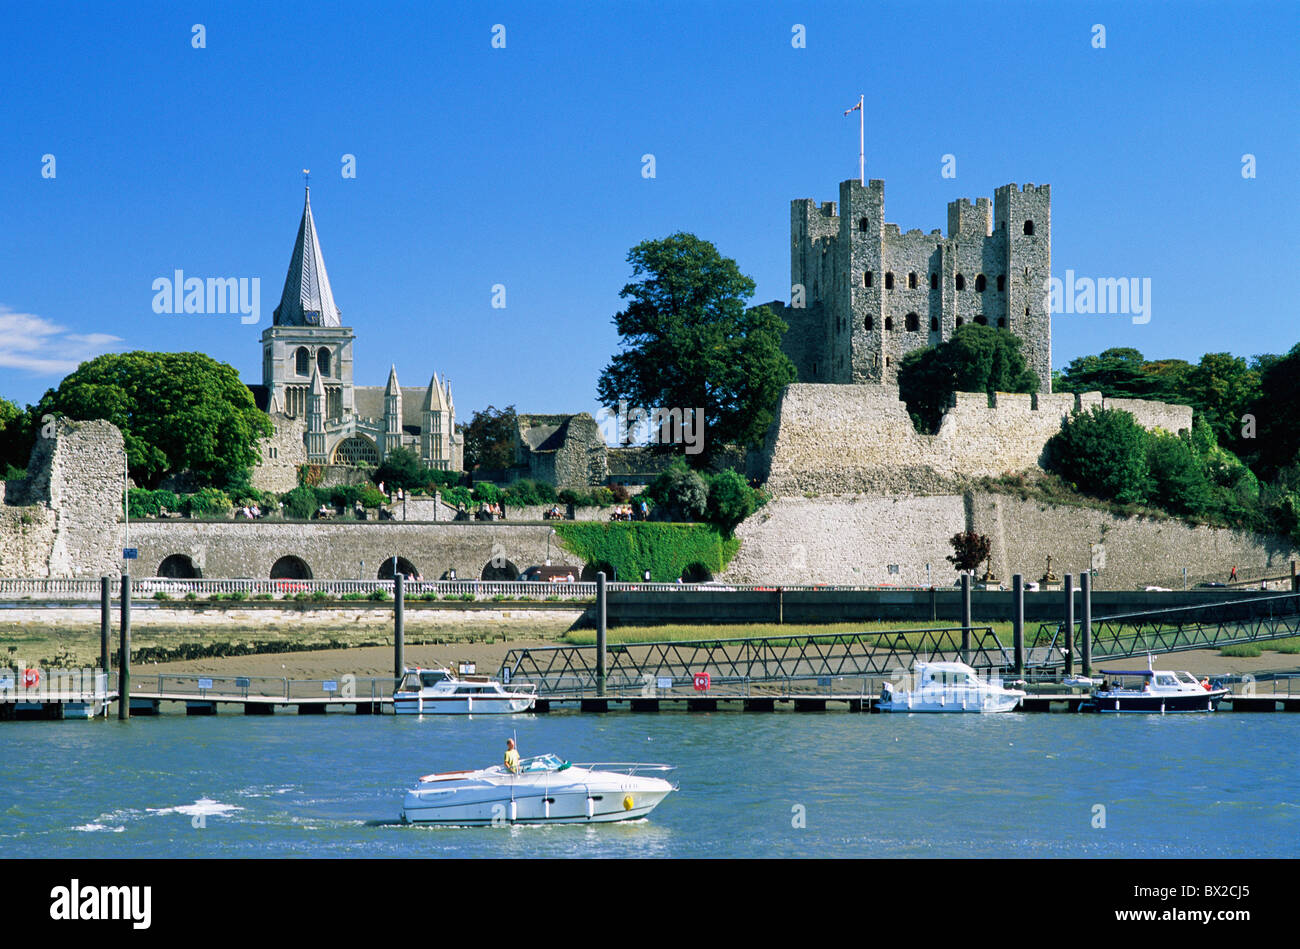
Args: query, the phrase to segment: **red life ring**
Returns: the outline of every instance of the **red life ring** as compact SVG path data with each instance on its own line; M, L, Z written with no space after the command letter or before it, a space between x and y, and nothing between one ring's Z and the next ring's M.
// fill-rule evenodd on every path
M39 685L40 679L40 673L39 669L25 669L23 673L23 684L24 688L33 688Z

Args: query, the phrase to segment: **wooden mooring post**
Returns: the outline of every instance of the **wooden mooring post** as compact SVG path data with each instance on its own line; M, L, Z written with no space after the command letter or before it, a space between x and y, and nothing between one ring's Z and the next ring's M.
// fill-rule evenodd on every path
M395 572L394 601L394 679L396 684L400 684L405 671L404 658L404 583L405 577L401 572Z
M121 577L119 667L119 680L118 717L120 721L130 719L130 630L131 584L129 573L124 571Z
M1064 649L1065 653L1064 672L1066 676L1072 675L1074 668L1074 578L1072 574L1066 573L1063 577L1063 588L1065 599L1064 625L1065 629L1065 642Z
M1091 643L1092 629L1091 596L1091 574L1086 572L1081 575L1082 610L1080 635L1081 641L1081 675L1090 676L1092 669Z
M1014 672L1017 679L1024 677L1024 595L1023 576L1016 573L1013 577L1013 633L1014 655Z
M596 612L597 630L597 697L604 697L606 693L606 680L607 624L607 598L606 575L601 571L596 574L597 594Z
M961 650L963 663L969 663L971 656L972 599L971 578L969 572L963 571L960 578L961 588L961 605L962 641Z
M108 574L100 577L100 606L101 610L100 623L100 670L107 675L110 671L111 603L111 578Z

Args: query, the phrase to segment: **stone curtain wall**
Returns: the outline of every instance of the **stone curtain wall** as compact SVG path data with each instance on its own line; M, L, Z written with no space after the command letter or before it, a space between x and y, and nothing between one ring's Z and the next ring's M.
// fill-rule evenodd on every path
M446 570L454 568L459 579L477 579L492 558L503 558L521 572L531 565L543 564L547 556L551 525L516 525L497 522L405 523L398 521L361 524L314 522L297 523L254 521L203 522L181 520L140 522L132 525L132 544L140 550L139 576L155 575L162 560L175 553L189 557L205 578L267 578L275 561L284 556L297 556L308 565L314 579L376 579L382 563L395 555L408 560L427 581L441 578ZM582 564L560 547L557 538L550 537L549 552L552 564L572 565L579 572Z
M0 507L0 574L11 576L96 576L121 570L121 516L123 479L123 440L119 431L106 421L81 422L60 419L52 438L38 438L29 461L28 478L21 493L26 505Z
M952 551L949 538L968 527L991 537L994 574L1009 587L1011 574L1021 572L1029 581L1041 578L1050 554L1054 574L1086 572L1093 544L1100 544L1095 560L1099 568L1097 589L1132 590L1179 575L1184 566L1192 576L1221 572L1225 578L1233 566L1270 566L1285 574L1290 560L1300 555L1285 539L1188 524L1182 521L1120 517L1095 509L1051 505L1007 495L973 492L908 498L870 497L776 498L736 529L741 541L740 552L720 580L739 583L801 584L879 584L952 586L958 575L946 558Z
M305 420L274 412L270 416L275 432L269 437L258 442L261 460L252 470L249 481L256 490L283 493L298 487L298 467L308 462L304 438Z
M1099 404L1131 411L1142 425L1176 431L1191 427L1192 411L1189 407L1134 400L1104 400L1099 393L1071 394L998 394L993 408L984 393L956 393L956 406L948 410L936 436L916 432L895 387L880 385L857 386L797 384L786 387L756 471L774 495L815 494L936 494L957 489L965 479L1023 471L1041 463L1046 444L1072 410Z

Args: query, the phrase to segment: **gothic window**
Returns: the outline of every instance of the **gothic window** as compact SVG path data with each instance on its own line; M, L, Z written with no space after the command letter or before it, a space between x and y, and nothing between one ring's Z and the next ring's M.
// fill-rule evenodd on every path
M999 275L997 278L997 290L1000 292L1005 292L1005 283L1006 279L1005 275Z
M975 288L976 292L984 292L986 288L986 277L982 274L978 274L975 283Z
M974 319L975 324L983 326L987 326L988 324L987 318L983 314L977 315Z
M931 273L930 278L930 288L934 290L938 289L938 273Z
M873 328L873 319L871 315L866 315L864 322L865 330L868 332L872 332Z
M296 353L296 373L300 376L305 376L309 374L310 360L310 355L306 347L300 347Z
M884 329L888 331L893 329L893 324L892 317L886 316L884 323Z
M957 291L965 291L965 279L963 274L959 273L955 277L955 287Z
M871 271L865 271L863 277L864 287L871 287L872 285L873 275Z
M894 276L892 272L886 272L885 277L885 289L889 290L893 289L894 281Z
M931 317L930 322L930 328L931 332L935 332L939 331L939 321L937 317Z
M909 289L916 289L918 286L918 275L914 272L909 272L908 285Z
M1034 235L1034 224L1032 220L1026 220L1024 223L1024 235Z
M377 466L379 462L378 452L374 443L364 436L353 436L342 441L335 451L333 463L338 465L369 466Z
M915 332L919 330L919 318L917 313L908 313L905 318L905 329L910 332Z
M324 377L330 375L330 351L326 348L321 348L317 354L317 363L320 373Z
M860 218L858 223L860 232L867 232L869 229L869 221L867 217Z

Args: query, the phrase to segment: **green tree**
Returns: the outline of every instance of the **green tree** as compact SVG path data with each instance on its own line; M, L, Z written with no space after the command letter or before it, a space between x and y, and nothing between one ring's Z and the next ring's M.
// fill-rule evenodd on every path
M284 494L281 499L284 506L284 513L286 517L302 520L309 520L318 508L317 496L314 489L306 486L299 486Z
M1150 484L1147 493L1150 502L1173 513L1203 517L1209 510L1211 505L1211 492L1200 457L1195 453L1188 438L1163 432L1148 432L1147 457Z
M0 473L10 468L18 470L24 470L29 460L32 443L30 420L30 412L19 408L16 404L0 397Z
M1073 392L1099 391L1105 396L1116 398L1150 398L1155 384L1145 371L1146 361L1141 352L1132 347L1118 347L1105 350L1101 354L1078 357L1068 364L1061 378L1060 391Z
M612 318L621 339L622 351L613 356L597 382L597 398L613 409L623 400L633 406L703 411L701 452L687 456L693 466L704 467L727 443L752 447L762 444L782 389L797 378L794 366L781 350L781 337L789 327L766 306L746 307L746 301L753 295L756 284L710 242L681 231L661 240L646 240L627 254L635 279L619 292L627 306ZM674 446L655 442L656 450L673 450Z
M259 461L257 439L271 435L273 428L268 416L259 410L234 368L199 353L134 352L101 356L82 364L55 389L47 391L33 411L35 419L48 413L76 419L107 419L123 432L132 478L143 484L154 484L166 473L188 470L213 484L223 484Z
M1145 500L1148 486L1147 433L1128 412L1094 406L1086 413L1075 411L1063 424L1062 431L1049 440L1047 448L1051 467L1082 490L1105 499L1112 499L1127 503L1140 503Z
M1255 459L1254 471L1262 478L1273 479L1281 470L1300 462L1300 427L1295 424L1295 407L1300 404L1300 343L1283 356L1269 358L1262 371L1259 394L1252 404L1250 414L1254 416L1256 427L1256 438L1242 443L1252 446Z
M731 537L736 526L756 510L758 503L758 494L737 471L726 469L708 478L708 493L705 515L708 522L718 527L724 537Z
M518 425L515 407L511 405L500 411L490 405L485 410L474 412L469 423L462 428L463 442L463 461L466 472L477 469L494 470L509 468L515 464L515 452L518 435Z
M1241 418L1260 396L1261 378L1259 372L1251 368L1246 359L1226 353L1207 353L1187 375L1185 382L1186 403L1191 405L1213 430L1220 445L1240 445Z
M412 450L399 447L389 452L371 475L372 480L377 484L383 483L387 490L394 491L399 488L407 491L424 484L426 470L418 457Z
M919 429L930 432L936 432L953 392L1033 392L1039 388L1040 379L1026 364L1020 350L1022 340L1004 330L969 323L957 329L951 338L935 346L908 353L900 363L899 376L900 394Z
M667 520L681 522L694 522L702 520L706 512L709 493L708 486L701 475L689 467L683 459L678 458L645 489L645 496L652 502L656 516Z

